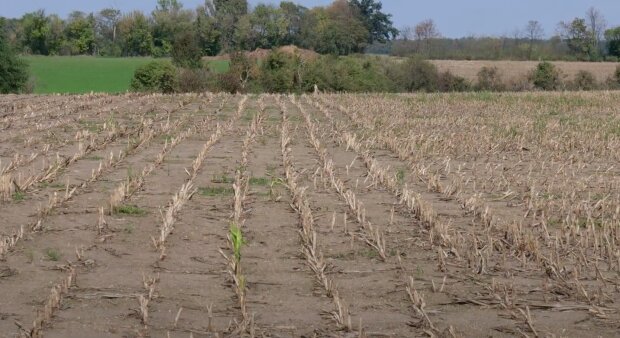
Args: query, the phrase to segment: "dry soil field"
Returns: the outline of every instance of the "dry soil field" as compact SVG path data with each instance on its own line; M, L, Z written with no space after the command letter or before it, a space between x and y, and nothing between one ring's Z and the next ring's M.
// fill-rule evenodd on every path
M532 70L536 68L538 61L481 61L477 60L473 61L459 60L432 60L431 62L437 66L440 71L448 71L472 81L477 81L477 75L482 67L497 67L504 81L514 80L526 77ZM561 71L563 77L567 80L572 80L579 71L584 70L592 73L598 82L604 82L615 73L616 67L620 64L612 62L580 62L552 61Z
M620 329L620 92L515 94L251 96L214 95L152 96L0 96L0 337L489 337L614 337Z

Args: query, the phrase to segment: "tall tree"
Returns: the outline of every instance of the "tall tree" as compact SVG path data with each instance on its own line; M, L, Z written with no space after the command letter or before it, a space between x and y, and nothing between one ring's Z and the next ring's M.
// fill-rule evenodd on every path
M544 36L544 30L542 26L538 21L534 20L530 20L526 26L524 30L525 36L528 41L528 60L531 60L532 58L533 49L535 42L543 38Z
M562 37L566 42L569 49L576 57L583 59L591 59L595 53L595 41L593 34L589 31L585 19L580 18L576 18L570 23L561 22L559 27Z
M179 33L175 38L171 53L173 64L179 67L196 69L202 67L202 51L200 47L199 41L194 31L190 30Z
M327 54L346 55L346 54L362 52L367 44L369 34L364 25L360 20L359 16L354 7L350 6L346 0L336 0L327 8L318 7L313 9L310 14L314 16L311 28L314 30L313 35L313 47L317 52Z
M365 27L369 34L367 41L369 45L376 41L379 42L385 42L394 38L398 35L398 30L394 27L391 19L392 15L388 14L382 12L382 4L380 1L372 0L350 0L349 4L357 10Z
M121 15L121 11L113 8L107 8L98 12L97 16L95 18L95 35L100 54L111 56L119 56L120 50L117 43L118 25Z
M182 3L176 0L158 0L157 3L156 11L169 12L173 12L181 10L182 7Z
M94 22L94 18L92 14L88 15L82 12L74 11L69 16L65 29L65 33L67 40L71 47L71 54L93 54L95 47Z
M620 26L609 29L605 31L605 40L607 41L608 53L613 56L620 57Z
M414 29L415 37L418 42L419 47L418 52L421 53L425 52L428 57L431 54L432 40L437 38L441 36L433 20L431 19L427 19L417 24Z
M49 19L46 15L44 10L39 10L34 12L25 14L22 18L23 40L23 44L28 52L35 54L47 55L49 53L48 42L50 31Z
M248 4L247 0L209 0L215 11L215 16L217 20L217 26L220 33L220 44L224 50L233 50L238 48L238 47L235 41L235 32L237 29L237 23L242 17L248 14Z
M237 18L242 16L248 14L248 8L249 8L247 0L211 0L216 12L223 15L230 15Z
M18 93L25 89L28 77L27 65L17 57L16 53L10 48L6 42L3 34L0 34L0 94L13 93ZM2 32L2 27L0 27L0 32Z
M122 55L127 56L145 56L150 55L153 51L153 38L151 34L148 18L141 11L135 11L125 15L119 20L119 35L122 40L121 47Z
M288 20L282 15L282 11L278 8L269 5L259 4L254 10L250 17L251 30L254 36L254 46L251 46L250 49L259 48L265 48L269 49L284 44L288 31Z
M586 13L586 19L590 33L593 35L593 39L597 52L601 50L601 45L607 25L606 20L602 13L594 7L590 7Z
M165 56L170 55L175 36L192 29L192 24L194 20L192 11L186 11L182 9L182 3L175 0L158 0L158 5L152 13L152 22L153 20L152 32L154 43L154 52L156 56Z
M415 33L415 28L411 26L403 26L399 31L399 37L405 41L413 40L416 38Z
M301 37L304 19L308 12L308 9L304 7L289 1L282 1L280 4L280 9L283 21L285 21L286 29L286 35L284 38L283 44L290 45L288 44L302 45Z
M220 32L217 27L217 20L215 17L215 10L212 3L207 0L204 6L199 6L196 11L196 18L194 24L198 41L204 55L211 55L209 56L217 55L221 49L219 42L220 38Z
M48 17L49 21L49 32L47 40L48 52L49 55L56 55L63 54L63 47L66 41L65 34L65 30L66 22L57 15L53 14Z

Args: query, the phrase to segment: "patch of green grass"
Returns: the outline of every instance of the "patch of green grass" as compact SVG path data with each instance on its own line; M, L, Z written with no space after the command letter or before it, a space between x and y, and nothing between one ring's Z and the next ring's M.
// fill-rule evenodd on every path
M39 186L40 188L45 189L43 188L61 189L65 189L65 185L61 184L62 183L57 183L41 182Z
M210 60L212 61L207 61L207 65L209 70L213 71L215 73L224 73L229 71L230 67L230 61L226 60Z
M555 194L547 193L546 192L541 194L541 198L549 200L555 200L561 197Z
M45 252L46 258L51 261L59 261L62 256L62 254L56 249L49 248L45 250Z
M351 260L355 259L355 252L349 252L345 253L337 253L330 255L329 254L324 257L337 260Z
M213 183L227 184L231 184L234 183L234 178L230 177L225 174L221 174L220 176L216 176L214 175L211 181Z
M272 180L268 178L264 177L251 177L249 181L250 185L266 186L270 184Z
M46 93L82 93L97 92L116 93L128 91L134 73L137 68L153 60L152 58L108 58L84 56L25 56L24 58L29 65L35 84L35 93L39 94Z
M86 160L99 161L103 160L103 157L99 156L91 156L83 158Z
M378 252L376 250L370 249L366 249L358 252L359 255L370 259L378 258L379 256Z
M203 187L198 189L198 194L208 197L223 196L230 196L234 194L234 192L233 188L229 187Z
M143 216L149 213L145 210L138 207L134 205L122 205L115 208L115 213L120 214L135 216Z
M18 191L17 191L13 193L12 197L13 201L15 201L17 202L25 200L25 196L24 192Z
M398 182L400 185L404 184L405 178L405 170L401 168L397 171L396 178Z

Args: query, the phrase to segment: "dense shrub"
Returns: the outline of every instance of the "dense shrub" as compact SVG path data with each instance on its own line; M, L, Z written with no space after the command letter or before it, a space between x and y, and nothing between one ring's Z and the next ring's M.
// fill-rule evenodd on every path
M396 73L391 74L394 78L395 82L399 84L400 89L408 92L419 91L433 92L438 90L439 73L436 67L431 63L427 61L415 58L410 58L396 69Z
M501 91L505 90L505 86L502 81L501 77L501 73L497 67L493 67L483 66L477 74L478 82L476 86L477 90L490 91Z
M259 80L264 90L273 93L282 93L297 92L301 91L301 68L302 64L301 60L298 56L279 51L272 51L262 63L260 69L260 73Z
M303 63L303 71L301 77L302 87L302 91L309 92L313 90L315 84L321 91L334 92L384 92L393 91L394 87L393 83L387 75L382 63L379 59L350 56L346 57L328 56L323 56L316 60Z
M548 62L540 62L537 66L531 75L531 79L534 85L537 89L548 90L558 90L561 86L560 71L552 64Z
M210 80L212 77L210 73L207 69L201 68L196 69L179 69L177 73L177 91L185 93L186 92L203 92L207 91L210 87Z
M256 80L259 76L259 72L256 60L248 57L246 53L242 52L232 52L231 57L229 70L228 72L219 74L214 78L215 82L212 87L217 91L222 91L232 93L260 92L259 86Z
M448 71L439 74L438 80L438 87L439 91L444 92L460 92L467 91L471 89L471 85L465 78L455 75Z
M620 66L617 66L617 67L613 74L612 74L606 79L605 84L608 89L620 89Z
M177 35L171 50L172 62L178 67L185 68L198 69L203 67L202 60L202 51L197 38L194 33L187 31L188 32L183 32Z
M24 92L27 86L29 77L28 73L27 64L19 59L17 57L13 50L6 44L2 36L0 36L0 93L4 94L9 93L15 93Z
M531 81L531 75L523 74L510 78L507 83L505 90L517 92L522 91L531 91L535 89Z
M596 89L597 85L595 76L590 72L584 70L580 70L579 72L575 74L574 80L572 84L573 88L579 90L591 90Z
M170 62L164 61L153 61L138 68L135 72L131 84L131 89L135 91L148 92L156 92L171 93L176 90L176 69Z

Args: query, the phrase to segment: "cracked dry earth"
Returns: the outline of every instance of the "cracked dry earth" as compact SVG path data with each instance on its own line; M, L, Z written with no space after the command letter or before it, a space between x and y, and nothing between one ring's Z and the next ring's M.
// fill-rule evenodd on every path
M321 95L301 96L204 94L166 95L0 96L0 337L558 337L615 337L620 331L620 230L620 93L519 94Z

